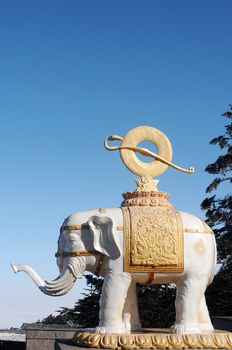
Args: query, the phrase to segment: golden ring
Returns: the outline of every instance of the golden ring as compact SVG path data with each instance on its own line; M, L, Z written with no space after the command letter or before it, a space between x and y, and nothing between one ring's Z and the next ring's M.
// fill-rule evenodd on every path
M129 146L136 147L140 142L145 141L149 141L153 143L157 148L158 155L171 163L172 157L172 147L170 142L166 135L159 130L155 128L147 126L139 126L129 131L122 140L121 147ZM168 165L161 162L157 160L154 160L148 163L142 161L137 157L135 152L131 150L125 149L120 149L120 155L123 162L128 169L135 174L140 176L144 176L149 175L153 177L161 174L167 170Z

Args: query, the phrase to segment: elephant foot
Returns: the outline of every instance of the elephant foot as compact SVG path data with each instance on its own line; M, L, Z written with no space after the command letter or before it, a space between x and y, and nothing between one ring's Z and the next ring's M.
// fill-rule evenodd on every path
M124 326L120 327L114 326L105 326L107 327L101 326L99 326L95 328L95 332L98 333L102 334L113 333L129 333L125 328Z
M201 329L200 329L198 324L189 323L185 322L177 322L172 326L170 328L170 332L173 333L177 334L182 333L201 333Z

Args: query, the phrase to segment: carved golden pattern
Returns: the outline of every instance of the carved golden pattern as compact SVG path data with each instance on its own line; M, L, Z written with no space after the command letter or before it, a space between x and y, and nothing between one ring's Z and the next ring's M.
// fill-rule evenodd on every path
M131 272L182 272L184 268L184 264L183 257L184 253L183 242L183 230L181 217L179 213L172 209L145 207L124 207L122 208L124 223L124 271Z
M55 257L70 257L83 256L88 256L97 255L101 254L96 251L65 251L63 252L57 252L55 255Z
M70 225L66 226L62 226L60 230L62 232L66 230L80 230L82 229L82 225Z
M135 332L128 334L103 334L80 331L76 331L72 340L73 345L91 348L131 350L134 349L231 349L232 345L232 333L220 330L211 332L205 332L197 334L171 334L168 330L162 329L144 329L143 332Z
M151 176L147 175L135 180L135 181L137 185L137 190L136 188L135 192L152 192L150 191L158 192L157 185L159 181L160 180L154 180Z
M123 196L124 200L121 205L121 207L128 207L141 206L139 207L145 206L167 208L173 208L172 204L168 201L169 195L168 193L163 192L149 191L151 192L141 191L135 191L133 192L129 192L123 193Z

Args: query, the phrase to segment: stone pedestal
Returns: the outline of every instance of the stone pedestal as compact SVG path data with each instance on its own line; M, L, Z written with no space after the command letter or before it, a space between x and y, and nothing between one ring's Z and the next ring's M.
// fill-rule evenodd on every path
M131 350L135 349L139 350L156 349L202 349L232 349L232 333L218 330L213 332L197 334L187 334L179 335L171 334L166 330L162 329L144 330L143 332L127 334L107 334L103 335L96 333L77 331L75 329L55 328L46 328L33 329L27 329L26 344L26 350L88 350L89 348L102 350L111 349Z
M72 338L76 330L74 329L60 328L42 327L40 328L30 328L26 330L26 350L52 350L56 349L56 344L55 344L57 340L61 341L68 340ZM64 349L66 348L61 348L57 347L57 349Z

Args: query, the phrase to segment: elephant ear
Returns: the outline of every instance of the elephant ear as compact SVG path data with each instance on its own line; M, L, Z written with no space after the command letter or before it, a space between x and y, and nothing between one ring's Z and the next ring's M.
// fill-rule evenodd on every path
M88 223L93 240L93 245L95 250L108 256L115 260L116 259L120 256L120 253L118 240L115 233L113 229L113 222L111 218L110 217L96 216L92 216L88 221Z

